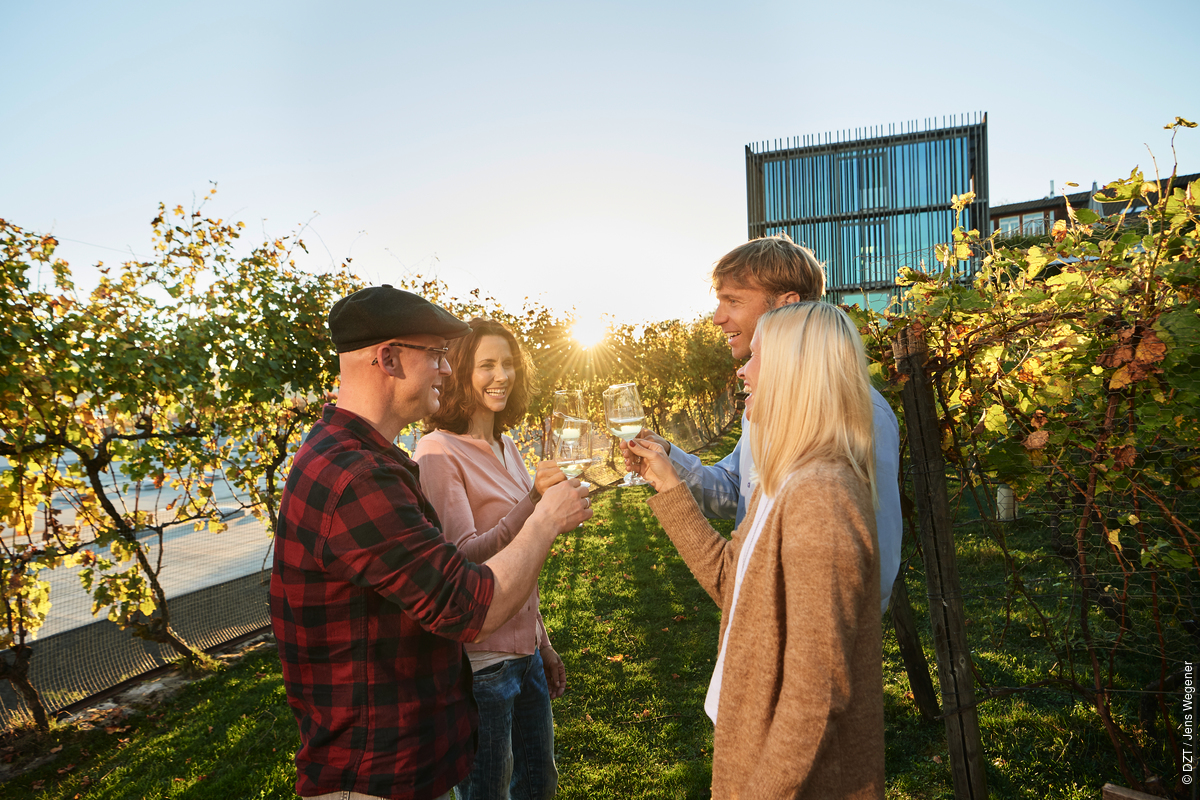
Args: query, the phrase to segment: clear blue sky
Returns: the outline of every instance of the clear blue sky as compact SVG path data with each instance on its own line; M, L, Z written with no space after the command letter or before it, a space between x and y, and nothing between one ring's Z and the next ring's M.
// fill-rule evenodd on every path
M363 3L346 2L34 3L0 0L0 218L60 237L60 252L87 283L91 264L149 250L149 223L159 201L187 206L217 180L211 214L246 221L252 239L283 234L308 221L309 270L352 256L358 272L376 283L396 280L407 271L442 277L459 293L478 287L510 304L535 295L553 307L632 320L695 316L713 306L705 277L714 259L746 238L744 145L750 142L968 112L989 112L991 204L1043 197L1051 180L1089 185L1152 166L1147 144L1167 172L1173 159L1164 125L1177 116L1200 118L1190 38L1200 26L1200 4L1190 0L1072 3L855 2ZM1200 172L1200 130L1177 138L1181 172Z

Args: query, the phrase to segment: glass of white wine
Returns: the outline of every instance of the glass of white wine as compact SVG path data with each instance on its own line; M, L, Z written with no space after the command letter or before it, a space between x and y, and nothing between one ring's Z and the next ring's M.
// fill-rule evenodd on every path
M561 426L556 429L554 438L555 458L559 467L568 478L579 477L592 463L592 445L591 424L587 420L563 415ZM556 423L560 421L556 418Z
M634 383L611 385L603 394L608 430L616 437L627 442L635 438L642 428L644 421L644 413L637 387ZM627 474L624 485L645 485L646 481L632 472Z
M588 420L582 390L556 390L553 396L552 414L551 421L552 448L557 449L560 440L565 436L577 438L580 430L578 426L569 421Z

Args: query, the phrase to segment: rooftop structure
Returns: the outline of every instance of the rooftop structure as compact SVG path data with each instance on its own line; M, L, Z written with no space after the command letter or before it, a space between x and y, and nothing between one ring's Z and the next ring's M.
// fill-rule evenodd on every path
M1006 237L1048 235L1055 221L1068 219L1067 205L1074 209L1087 208L1102 216L1106 216L1124 211L1125 203L1106 203L1095 200L1095 196L1100 190L1099 184L1093 182L1092 189L1055 195L1052 183L1050 195L1042 198L991 207L988 232L997 232ZM1176 177L1170 183L1172 188L1181 188L1200 179L1200 172ZM1130 207L1129 213L1136 214L1145 209L1144 203Z

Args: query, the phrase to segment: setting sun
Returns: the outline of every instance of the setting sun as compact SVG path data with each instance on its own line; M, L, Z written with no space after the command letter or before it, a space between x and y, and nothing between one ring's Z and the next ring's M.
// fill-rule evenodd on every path
M600 343L608 333L609 325L607 321L599 317L577 320L571 328L571 335L573 339L586 349Z

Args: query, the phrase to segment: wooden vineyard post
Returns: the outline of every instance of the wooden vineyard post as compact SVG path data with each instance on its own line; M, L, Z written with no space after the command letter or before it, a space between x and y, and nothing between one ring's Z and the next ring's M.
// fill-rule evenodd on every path
M942 714L945 724L956 800L982 800L988 796L969 650L966 641L963 602L956 562L939 422L932 385L926 371L927 350L922 330L911 327L901 330L893 345L897 369L908 378L902 390L923 556L926 574L930 613L942 699Z
M920 640L908 595L904 573L906 565L902 563L900 571L893 585L890 604L893 626L917 709L923 718L931 722L936 720L939 715L937 696L933 687L927 662Z

